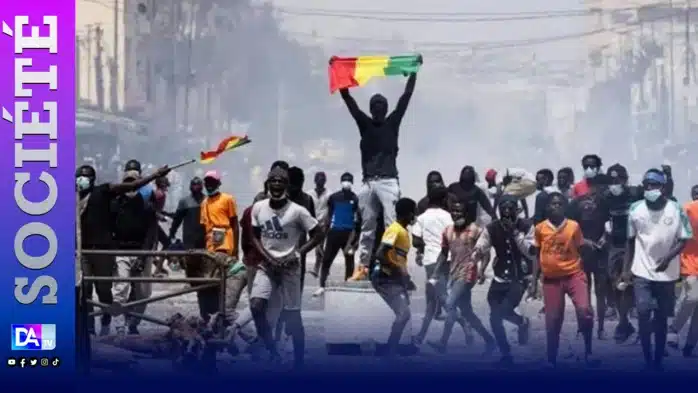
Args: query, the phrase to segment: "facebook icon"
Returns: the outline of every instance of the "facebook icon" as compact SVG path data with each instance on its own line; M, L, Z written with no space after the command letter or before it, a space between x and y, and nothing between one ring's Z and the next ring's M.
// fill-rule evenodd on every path
M11 324L11 350L52 350L56 348L56 325L52 324Z

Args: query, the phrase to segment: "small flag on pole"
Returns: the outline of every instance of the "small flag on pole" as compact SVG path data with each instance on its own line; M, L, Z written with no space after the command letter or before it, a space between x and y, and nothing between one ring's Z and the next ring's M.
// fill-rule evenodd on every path
M246 136L231 136L226 138L219 143L216 149L211 151L205 152L201 152L200 159L200 163L207 164L213 162L219 156L226 151L234 149L247 144L252 141Z

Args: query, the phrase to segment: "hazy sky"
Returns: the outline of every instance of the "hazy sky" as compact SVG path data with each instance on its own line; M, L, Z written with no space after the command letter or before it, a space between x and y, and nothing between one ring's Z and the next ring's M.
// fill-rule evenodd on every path
M542 38L559 35L573 34L591 30L587 18L579 17L542 19L518 21L474 22L417 22L360 20L334 17L284 15L284 28L289 31L307 33L314 31L321 36L365 37L370 38L388 39L397 34L412 42L435 41L449 43L491 41L505 41ZM432 0L428 2L411 0L354 0L350 2L339 0L270 0L275 6L293 9L318 9L330 11L344 11L369 12L373 11L415 13L415 17L423 17L418 13L503 13L583 10L579 0L498 0L489 2L478 0ZM540 56L547 58L567 58L580 56L586 56L583 41L568 40L559 44L535 46Z
M588 55L584 39L562 41L549 44L480 52L480 56L490 56L495 59L486 65L480 58L476 67L484 67L485 71L469 73L458 67L468 67L469 49L453 43L494 42L507 42L578 34L594 29L587 17L562 17L521 21L467 22L422 21L416 22L367 20L309 15L292 15L281 11L282 27L291 36L305 44L323 46L327 55L362 55L365 51L374 52L390 45L363 39L384 40L400 37L412 44L415 51L424 53L425 65L420 75L416 96L429 100L463 100L463 104L472 97L478 79L482 78L487 90L503 88L490 85L493 77L505 90L517 85L517 90L525 90L531 81L529 73L522 78L515 73L498 73L494 76L488 74L489 67L511 69L529 66L534 55L538 63L562 64L563 69L568 60L584 61ZM490 135L488 127L464 129L457 118L453 124L424 130L423 124L415 126L410 120L424 116L423 108L416 102L411 106L401 134L401 151L398 163L401 173L413 173L417 176L401 176L401 185L407 194L422 193L424 176L431 169L442 170L448 181L455 180L462 164L473 164L480 172L491 166L529 166L532 171L540 165L551 165L559 163L542 162L540 156L525 164L492 152L499 139ZM503 13L583 10L579 0L499 0L487 2L471 0L432 0L428 2L411 0L354 0L350 2L335 0L271 0L272 4L281 10L302 12L310 10L323 10L330 12L354 11L369 15L371 11L407 13L398 17L430 18L423 13ZM399 78L372 82L355 93L361 104L374 92L398 92L403 81ZM482 96L479 103L486 126L501 114L497 102L489 102L487 97ZM434 145L425 147L417 136L425 131L434 136ZM419 45L424 42L441 42L447 44L435 51L433 45ZM357 38L358 40L333 40L329 37ZM473 18L473 15L456 15L455 18ZM421 154L419 162L414 162L415 153ZM358 148L358 134L355 145L346 148ZM397 17L375 13L374 16ZM324 71L325 63L316 65ZM463 140L455 145L452 140Z

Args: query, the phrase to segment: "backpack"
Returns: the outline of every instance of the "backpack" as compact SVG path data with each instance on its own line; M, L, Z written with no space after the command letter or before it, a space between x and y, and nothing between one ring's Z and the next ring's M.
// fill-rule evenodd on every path
M137 193L135 196L131 197L124 195L120 195L113 199L111 207L112 227L114 238L117 242L133 244L144 244L147 238L151 221L152 211L146 207L146 203L141 194Z

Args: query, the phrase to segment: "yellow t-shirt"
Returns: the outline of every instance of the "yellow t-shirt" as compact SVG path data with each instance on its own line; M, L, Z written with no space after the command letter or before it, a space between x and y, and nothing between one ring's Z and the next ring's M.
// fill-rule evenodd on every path
M408 230L397 222L393 222L385 231L380 242L383 244L391 247L387 253L387 262L396 267L402 270L405 270L407 265L407 255L411 246L411 241ZM389 274L391 272L387 271L385 272Z
M237 245L233 241L233 231L237 231L239 228L232 228L230 223L232 218L237 217L237 212L235 199L231 195L224 193L219 193L213 196L208 197L202 202L200 210L200 223L204 226L206 233L206 249L213 252L224 252L231 255L237 255ZM225 230L225 235L221 244L216 245L214 239L214 228Z

